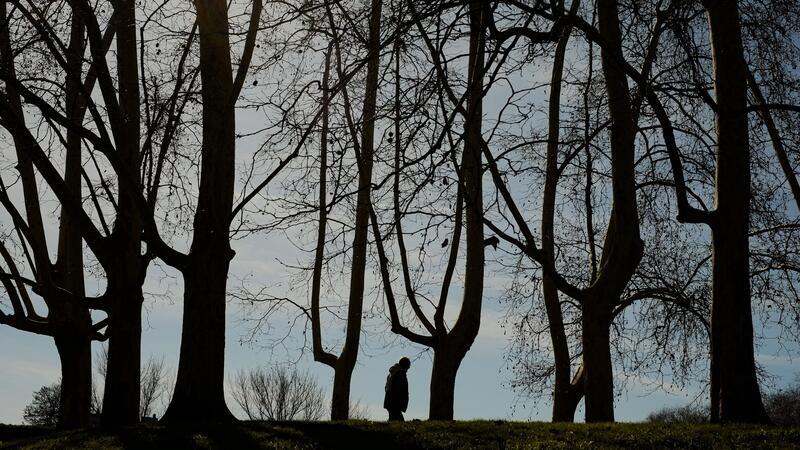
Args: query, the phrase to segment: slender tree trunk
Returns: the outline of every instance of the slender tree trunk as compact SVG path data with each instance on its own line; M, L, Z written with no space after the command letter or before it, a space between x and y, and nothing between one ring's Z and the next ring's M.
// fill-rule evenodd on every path
M144 271L141 244L142 219L134 198L141 193L137 189L134 193L124 183L119 184L119 205L112 240L117 256L113 268L108 275L109 285L113 294L109 307L109 333L108 356L104 394L102 422L104 426L116 426L134 424L140 422L141 320L141 310L143 302L142 287ZM140 123L140 106L136 38L135 5L134 0L121 0L114 6L117 19L116 33L120 107L124 122L117 133L121 138L117 144L118 151L130 177L139 185Z
M349 416L350 405L349 401L350 383L357 359L360 340L365 279L367 236L369 229L370 188L372 167L371 154L367 158L367 153L362 151L362 161L360 169L359 193L357 197L355 232L352 248L352 260L345 344L334 366L334 381L331 408L331 420L346 420Z
M76 333L67 331L57 334L54 339L61 363L61 394L57 424L57 429L64 429L85 428L89 426L92 384L91 343L88 333ZM75 322L82 322L87 323L88 317L84 317L82 321L74 317Z
M562 402L563 407L559 414L563 414L564 420L570 422L574 421L575 414L579 404L584 397L584 382L585 372L582 364L572 378L569 388L569 395L563 403Z
M716 208L712 224L712 351L718 377L719 417L722 422L746 422L765 423L769 421L761 400L754 358L749 268L749 246L750 156L747 111L747 71L741 37L741 25L736 2L731 0L708 0L704 2L707 10L711 39L717 107L716 123L717 129Z
M334 369L334 376L331 405L331 420L347 420L349 417L351 381L353 370L349 365L345 365L340 368L339 364L343 364L343 359L339 358L338 362Z
M349 416L350 405L349 401L350 383L357 359L359 348L363 307L363 301L371 203L371 192L374 146L374 136L380 57L379 59L382 0L372 0L371 5L368 46L369 58L367 66L363 112L364 123L362 130L360 155L358 155L359 181L355 221L355 230L352 247L352 258L346 336L342 351L334 367L335 373L331 409L331 420L346 420Z
M229 238L229 225L233 199L235 148L235 124L233 86L228 24L227 3L223 0L196 0L200 40L200 59L202 86L203 120L203 133L201 175L197 208L194 220L194 233L188 265L182 269L184 280L184 311L179 366L174 394L163 420L167 423L185 422L194 423L224 422L234 420L224 400L224 370L226 283L230 261L233 256Z
M542 248L548 267L555 267L554 230L555 206L559 174L558 169L558 150L560 130L560 113L561 87L565 54L571 28L565 27L556 45L552 70L548 117L548 140L546 154L546 168L543 198L541 227L542 231ZM576 403L574 399L577 391L571 382L571 358L563 322L563 316L557 288L554 281L550 275L544 274L542 281L542 288L554 358L554 382L552 420L556 422L573 422ZM574 0L571 9L577 8L580 0Z

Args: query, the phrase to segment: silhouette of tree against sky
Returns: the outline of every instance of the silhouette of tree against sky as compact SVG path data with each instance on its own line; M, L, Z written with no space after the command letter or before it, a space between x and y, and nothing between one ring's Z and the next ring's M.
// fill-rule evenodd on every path
M667 115L662 108L658 99L653 92L652 88L647 94L648 100L652 105L655 111L654 111L660 123L663 127L667 135L672 132L672 127L669 126ZM679 216L679 219L687 220L694 220L686 215L688 209L686 207L686 190L685 186L681 186L681 183L676 183L678 184L679 194L685 195L682 201L679 198L679 209L682 209L682 216ZM643 80L646 78L637 73L635 69L628 67L626 69L628 76L631 76L635 81L641 85ZM593 35L597 37L598 42L602 42L601 36L593 31L592 29L585 24L581 24L582 31L586 31L591 37ZM671 156L677 156L677 152L674 146L675 146L673 137L671 144L669 138L664 138L667 139L667 146L671 152ZM744 419L732 419L732 416L735 416L740 413L731 412L732 415L730 415L726 418L721 419L730 421L735 420L756 420L755 416ZM752 403L748 414L754 414L758 416L757 412L759 408ZM728 403L731 404L730 411L734 411L738 408L734 405L738 400L745 401L745 400L738 399L732 402L729 398ZM734 377L742 376L743 377L747 377L744 374L748 372L748 370L744 370L736 371L736 373L741 375L735 375ZM741 320L747 320L746 317L749 317L749 313L747 314L741 313L743 314L734 314L738 318L745 318ZM718 326L717 328L721 328L726 329L725 325L719 326L720 322L724 324L724 320L717 320ZM742 358L737 358L737 363L746 365L748 364L746 361L742 362ZM747 130L747 125L742 125L736 128L739 130ZM739 262L743 261L747 261L747 257L739 257L741 258L736 258ZM740 139L735 142L748 142L745 138L745 140ZM681 171L679 166L676 170L676 174ZM743 195L744 200L745 199L749 198L749 195ZM680 174L675 176L678 178L683 176ZM740 327L732 327L732 325L730 329L736 328L738 329ZM752 379L755 380L755 375L753 375ZM744 112L744 107L740 109ZM751 373L755 374L755 372L751 370ZM739 417L747 417L745 416L739 415ZM678 158L670 158L674 160ZM696 198L696 194L692 193ZM743 278L740 275L739 279ZM762 421L763 419L757 419ZM683 181L681 180L675 180L678 181ZM700 216L699 212L697 215ZM754 395L753 397L758 397ZM740 182L741 180L736 181ZM745 360L748 358L744 358ZM712 171L713 174L713 168Z
M680 263L682 255L686 254L686 247L680 247L680 240L686 237L686 233L671 226L667 230L639 236L649 242L659 243L664 246L649 250L652 254L646 255L647 266L628 273L617 285L623 292L609 296L616 298L611 306L606 305L603 321L605 329L613 326L612 332L619 336L620 329L614 324L614 320L632 324L643 337L638 337L635 333L631 333L635 338L637 345L649 340L653 346L649 354L651 358L639 359L642 355L637 355L629 360L630 367L641 367L659 365L654 360L664 361L659 355L665 352L674 363L670 363L673 371L683 371L688 377L691 370L692 361L697 359L689 355L702 355L702 351L698 353L687 351L677 357L670 349L670 339L679 339L684 350L701 342L709 324L708 309L708 292L703 286L703 280L708 280L709 275L706 264L708 260L708 256L693 252L691 258L680 271L674 270L675 265ZM632 29L640 34L632 34L626 31L625 39L626 52L630 51L630 43L626 39L637 38L642 45L637 54L641 61L641 68L637 69L625 62L619 54L611 51L611 61L605 61L614 72L625 75L609 77L615 80L629 76L634 84L632 97L628 101L632 106L632 113L637 122L644 114L644 125L636 126L637 132L656 130L654 134L659 133L658 124L654 127L653 122L658 122L659 111L651 111L650 107L658 110L658 99L653 97L654 88L643 81L652 77L654 61L664 49L661 43L662 36L670 36L673 26L679 22L675 17L682 18L678 13L690 15L680 2L667 2L650 8L646 14L639 10L641 17L637 16L637 28ZM661 141L644 143L644 160L653 162L653 168L649 179L628 184L635 186L636 192L643 192L647 189L653 190L643 202L645 206L641 208L643 216L640 220L655 225L669 217L669 208L660 211L658 202L669 201L666 192L674 183L669 181L671 174L664 170L664 155ZM555 42L567 23L579 29L578 33L598 48L608 47L607 40L597 28L580 17L572 18L567 16L563 6L558 14L547 14L547 7L543 7L539 10L523 10L526 14L541 16L552 23L551 30L546 32L526 31L514 28L506 34L525 36L536 42ZM603 387L603 397L608 401L600 401L600 416L609 417L611 410L613 386L609 383L600 383ZM598 139L598 143L609 145L596 136L606 128L608 121L592 117L592 122L597 124L595 129L585 129L586 141ZM589 178L587 188L589 203L586 215L590 216L595 206L591 205L593 194L591 188L593 175L598 176L595 170L589 164L579 171ZM662 332L657 317L675 317L682 325L671 328L671 332ZM605 381L610 380L611 355L602 358L608 370L602 369L600 374L605 373ZM576 293L576 289L566 286L564 277L555 277L556 284L569 293ZM671 267L675 273L675 277L659 277L659 272ZM586 144L583 149L579 144L574 147L580 150L586 150L587 154L599 144ZM588 217L588 227L593 240L596 233L590 230L594 227L592 217ZM575 157L571 152L561 168L568 167ZM609 214L610 205L601 205L600 213ZM622 341L617 349L618 353L624 353L626 343ZM585 111L586 116L602 110L598 107L591 112L586 106ZM375 235L380 237L377 241L390 238L379 231ZM401 140L401 132L394 130L396 142ZM378 256L379 261L393 261L388 255L384 257ZM529 253L530 247L524 244L517 246ZM659 76L664 76L663 66L659 65ZM640 325L636 323L637 317L642 322L653 326ZM688 102L696 94L685 94ZM499 37L505 32L499 30L493 30ZM658 86L662 90L667 92L670 86ZM590 243L591 253L595 253L595 245ZM372 198L381 198L381 194L374 194ZM434 141L429 148L437 149ZM386 183L381 181L374 184L381 186ZM599 176L603 178L608 176L608 172ZM596 255L588 260L597 261ZM403 171L409 171L408 167L403 166ZM637 153L637 161L643 161ZM625 311L632 307L630 315ZM596 261L592 266L597 271ZM578 348L576 353L581 354L582 350ZM587 162L598 157L587 158ZM381 180L392 179L393 175ZM618 266L608 265L616 270ZM382 83L391 87L390 82ZM588 281L595 280L596 274ZM394 174L401 172L395 168ZM612 67L621 63L621 67ZM401 250L401 259L405 252ZM649 106L652 101L656 106ZM691 16L693 20L699 15ZM695 199L698 194L692 193ZM631 16L625 16L626 21ZM496 175L492 180L497 181ZM640 304L648 306L634 306Z
M234 377L232 383L231 395L236 403L244 412L247 418L251 420L263 420L286 421L294 420L319 421L325 417L327 408L324 390L310 373L300 371L296 368L290 369L284 366L239 371Z
M484 259L483 204L481 141L482 114L487 56L486 45L487 8L480 4L468 4L464 13L468 20L464 37L468 43L464 93L460 96L455 94L441 64L439 50L444 42L434 42L423 27L422 18L412 3L408 3L408 10L433 63L438 82L442 85L438 100L445 111L445 103L453 103L454 108L463 119L464 132L455 140L452 125L443 127L433 148L441 147L444 139L450 150L446 154L447 163L451 164L457 188L452 213L452 234L442 242L443 249L449 247L446 267L442 277L440 295L437 303L432 305L433 315L432 321L425 313L420 305L422 297L431 302L420 293L412 280L412 269L409 264L402 222L406 215L400 203L415 201L414 197L401 199L400 181L401 161L407 158L402 144L404 139L412 140L401 133L400 76L400 50L395 52L394 145L393 220L399 250L404 291L414 313L414 319L424 326L424 333L418 333L402 323L392 284L392 278L376 214L373 209L373 228L392 331L415 343L430 347L433 351L433 366L431 375L429 417L436 420L452 420L455 397L455 381L459 366L478 334L483 296ZM463 234L466 247L463 294L457 319L449 328L445 321L445 313ZM429 178L414 180L421 185L434 182ZM497 51L489 55L489 63L499 56ZM459 158L457 151L463 139L463 150ZM451 125L455 116L451 114L448 119Z
M88 425L91 391L91 339L106 339L99 331L107 324L104 320L92 325L89 311L91 299L84 298L83 253L78 221L65 211L61 213L56 264L51 264L40 200L40 192L34 169L35 157L28 152L39 145L28 130L23 110L20 90L29 93L25 87L16 85L17 71L12 51L12 40L9 29L12 20L6 4L2 5L2 75L7 87L2 100L2 117L10 129L16 149L17 163L25 207L23 212L18 210L10 198L8 185L3 182L0 196L6 213L11 216L18 240L14 243L22 248L22 259L15 260L5 242L12 243L11 239L0 244L0 249L8 272L4 272L3 282L13 307L13 315L1 315L2 322L25 331L53 336L61 360L62 380L58 426L63 429ZM66 56L60 60L67 79L64 85L66 120L76 122L81 120L86 109L79 94L79 86L84 83L90 87L95 83L95 77L80 78L84 27L77 13L73 11L69 25L71 36L69 46L63 46ZM81 176L80 158L81 142L75 133L69 133L55 145L63 145L65 153L62 199L74 204L80 196ZM38 314L31 298L31 293L39 295L47 308L47 314ZM35 278L31 279L22 276L26 271L24 265L28 265Z
M295 313L295 323L310 326L314 359L335 368L330 417L344 420L351 413L351 379L370 321L433 353L429 418L453 419L457 372L479 332L490 267L503 267L511 273L509 321L518 325L510 359L521 362L514 382L554 397L553 420L571 420L583 398L588 422L614 420L614 395L631 379L653 373L708 382L712 421L766 422L755 350L766 330L779 329L781 345L798 342L797 262L799 186L794 175L798 82L790 63L798 58L795 36L800 7L791 1L665 0L649 4L619 0L535 3L381 1L277 3L205 1L149 3L72 0L43 4L27 1L4 2L0 32L0 123L14 148L7 156L15 170L3 170L0 187L4 226L0 250L0 281L4 294L0 324L53 337L62 362L61 428L87 426L91 404L91 341L110 341L102 412L105 427L137 423L142 413L141 316L148 267L156 259L180 271L184 281L182 340L175 392L164 419L167 424L233 421L224 396L225 319L228 296L254 305L252 337L273 318ZM228 286L233 239L271 232L302 235L314 254L310 267L286 266L302 282L278 297ZM264 110L264 128L252 133L237 127L237 111ZM59 224L57 247L48 246L48 231ZM99 280L99 293L86 294L87 280ZM236 140L261 139L252 152ZM329 349L341 337L339 355ZM707 375L696 370L708 360Z
M105 394L107 406L103 421L109 425L139 422L139 395L142 288L148 263L155 257L155 248L167 248L156 231L155 214L158 187L169 172L162 169L175 135L177 120L190 97L182 90L193 83L194 75L183 71L189 45L176 52L177 74L170 73L174 91L166 102L148 97L153 86L142 82L146 101L140 102L138 58L133 2L121 2L110 16L100 5L96 11L84 2L52 4L50 10L41 11L35 6L16 5L21 21L31 29L33 42L39 42L43 57L57 60L56 69L67 73L64 89L65 113L51 106L60 103L58 90L54 101L50 101L50 91L35 84L22 83L13 70L5 72L4 82L17 88L24 100L67 148L66 159L67 169L62 180L54 164L59 160L49 157L26 127L22 110L13 108L13 96L3 109L7 130L18 140L27 140L28 144L16 146L34 165L62 206L62 221L75 217L61 227L63 237L70 236L74 244L60 244L58 248L77 254L70 257L69 271L82 286L81 239L86 242L106 278L106 290L98 297L73 301L88 319L88 308L104 312L108 317L90 327L88 337L109 339L109 366ZM68 416L79 422L70 425L85 425L88 418L91 357L87 338L75 337L71 346L78 346L83 356L67 358L66 368L81 361L79 389L72 388L72 377L64 376L63 400L79 395L81 403ZM82 183L87 187L94 218L71 198L80 193ZM62 18L71 26L70 47L66 46L58 32ZM48 318L80 323L48 305ZM151 237L147 252L141 251L141 236L146 230ZM146 108L145 130L140 133L139 111L143 103ZM98 84L102 94L97 99L84 95ZM84 81L80 75L85 57L91 61ZM107 58L112 39L118 44L113 58ZM88 168L80 167L85 154L94 165ZM150 70L151 82L164 74ZM146 186L142 185L140 173L147 173ZM110 66L118 69L114 80L109 71ZM101 33L99 21L106 23L106 30ZM92 119L88 123L83 119L87 111ZM61 135L57 127L66 128L66 136ZM115 331L100 333L108 325ZM122 88L118 99L115 84ZM21 66L35 71L36 67ZM147 211L147 219L140 218Z

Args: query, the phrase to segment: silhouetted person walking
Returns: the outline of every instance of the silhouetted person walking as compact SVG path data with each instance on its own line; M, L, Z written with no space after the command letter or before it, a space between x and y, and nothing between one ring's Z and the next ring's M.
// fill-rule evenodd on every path
M408 382L406 373L411 364L407 357L402 357L398 363L389 368L385 389L384 408L388 410L389 414L389 421L404 421L403 413L407 408L409 399L408 388Z

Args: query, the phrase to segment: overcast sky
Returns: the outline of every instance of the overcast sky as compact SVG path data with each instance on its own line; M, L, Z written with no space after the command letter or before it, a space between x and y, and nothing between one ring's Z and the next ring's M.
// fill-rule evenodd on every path
M463 363L457 379L455 413L457 419L485 418L549 420L549 400L534 406L519 400L508 386L509 372L505 370L504 351L508 343L500 323L503 311L498 299L502 292L490 289L487 293L480 335ZM0 423L21 423L23 407L28 403L34 390L59 378L58 358L50 338L20 332L7 327L0 327ZM429 353L420 353L420 348L401 345L403 340L395 340L388 331L367 335L354 375L352 386L352 398L366 404L375 419L385 419L385 411L381 408L387 368L404 354L414 359L409 373L410 401L407 418L426 419L428 406L428 387L431 364ZM150 354L164 357L172 371L176 369L180 338L181 304L181 284L179 279L165 278L160 269L152 269L147 288L151 292L165 292L168 287L175 301L160 299L147 301L143 337L143 360ZM274 352L238 343L250 328L241 321L243 309L236 302L229 302L226 362L226 373L229 379L239 369L285 362L290 355L281 351ZM649 394L644 385L635 379L630 381L628 392L617 400L616 414L619 421L642 421L648 413L665 405L681 405L693 400L699 393L699 386ZM262 239L262 245L254 245L250 242L235 242L237 253L232 269L234 276L242 276L251 272L257 277L271 278L277 264L269 264L279 258L285 260L290 249L283 238ZM791 382L798 367L785 357L774 357L774 348L767 342L766 348L760 349L759 362L772 374L777 376L779 386ZM300 359L299 366L312 372L329 393L333 373L328 367L312 361L308 352ZM234 403L229 400L229 405L236 414L241 416ZM395 344L386 348L387 338ZM276 323L276 336L282 328ZM327 337L332 332L324 329Z
M455 418L519 419L550 420L549 398L537 404L518 398L508 385L510 375L503 356L509 343L502 326L504 311L501 299L510 279L490 265L487 269L487 286L480 334L463 362L457 379L455 409ZM383 389L388 368L403 355L413 358L409 374L410 402L407 419L423 419L427 417L431 354L392 335L384 321L372 320L365 336L352 384L352 401L359 401L368 407L373 418L385 419L382 407ZM59 379L59 363L52 339L0 326L0 423L21 423L23 409L36 389ZM237 370L284 363L297 358L300 368L310 370L329 393L333 370L311 360L310 353L301 354L297 351L302 335L295 332L286 349L271 350L261 345L285 332L284 318L274 318L270 335L256 335L260 339L254 344L240 342L250 333L250 325L242 320L248 310L234 300L228 303L226 373L229 379ZM182 280L175 272L152 266L145 290L154 295L146 299L143 340L143 360L152 355L163 358L174 373L179 352L182 309ZM267 286L290 282L286 268L277 262L291 263L308 262L308 256L299 251L281 235L275 233L232 242L237 254L232 263L229 287L234 287L240 279L247 277ZM622 421L642 421L651 411L667 405L683 405L701 395L701 385L650 393L647 386L651 380L628 378L628 389L616 402L616 417ZM758 350L757 360L775 379L778 386L792 382L799 368L786 356L776 356L778 345L773 341L766 341ZM325 342L338 354L341 323L328 322L323 331ZM244 134L261 126L260 119L251 112L240 112L238 131ZM254 142L240 142L239 162L247 161ZM374 291L368 291L365 308L381 300ZM488 100L485 114L492 115L493 104ZM6 142L2 151L10 158L12 154ZM449 309L448 317L457 314L456 304ZM537 93L544 108L545 91ZM54 246L52 221L50 232L50 246ZM240 413L232 401L228 403L236 415ZM536 73L527 82L534 82ZM456 287L451 298L457 297ZM1 212L0 220L7 220ZM548 75L549 69L540 72Z

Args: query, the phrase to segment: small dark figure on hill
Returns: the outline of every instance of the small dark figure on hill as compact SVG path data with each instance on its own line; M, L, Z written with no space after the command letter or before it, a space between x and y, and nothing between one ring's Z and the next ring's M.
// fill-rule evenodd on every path
M384 408L388 410L389 414L389 421L404 421L403 413L407 408L409 399L408 388L407 372L411 365L410 361L407 357L403 357L394 365L389 370L385 387Z

